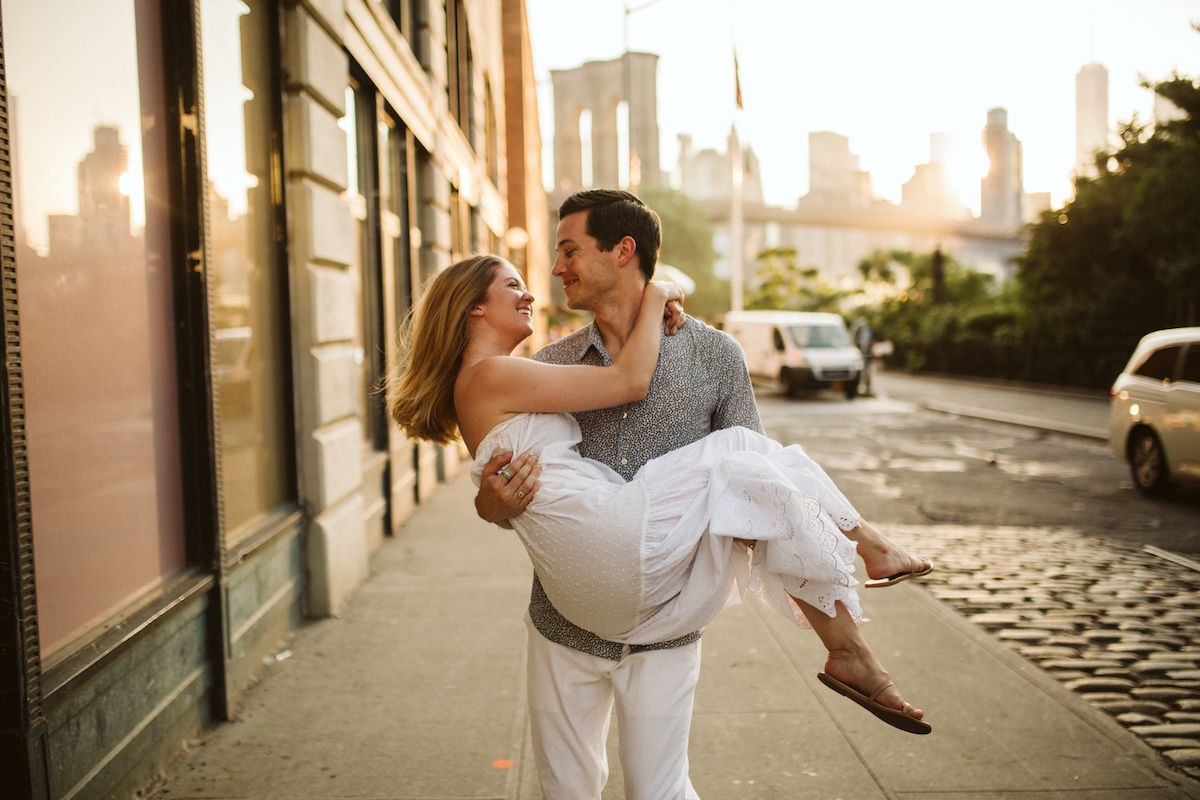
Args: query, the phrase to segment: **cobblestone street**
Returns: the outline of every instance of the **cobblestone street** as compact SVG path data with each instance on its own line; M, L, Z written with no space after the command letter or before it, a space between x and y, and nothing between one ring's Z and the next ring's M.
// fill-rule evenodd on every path
M911 549L931 557L938 569L921 582L932 594L990 632L1097 707L1105 711L1159 752L1168 763L1194 777L1200 777L1200 572L1151 553L1082 535L1072 529L936 525L932 526L885 526L888 533Z

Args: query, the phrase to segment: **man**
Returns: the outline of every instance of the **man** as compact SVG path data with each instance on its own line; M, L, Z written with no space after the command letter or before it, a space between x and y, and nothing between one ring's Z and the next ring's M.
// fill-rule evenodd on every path
M550 603L535 572L528 615L528 695L535 759L545 800L598 800L608 775L606 744L610 717L615 707L620 736L620 756L627 800L697 800L689 779L687 749L694 693L699 676L701 631L652 645L626 646L605 640L568 622ZM658 365L647 398L624 406L574 414L582 433L581 454L606 464L628 480L649 460L724 428L739 426L763 432L742 350L731 337L691 318L678 333L662 338ZM658 216L633 194L615 190L588 190L572 195L560 206L553 274L561 280L570 308L594 312L593 323L541 349L533 358L549 363L610 365L634 327L646 282L652 278L662 237ZM486 466L475 505L480 518L503 525L527 506L537 489L537 460L526 454L501 453ZM859 544L871 585L887 586L931 571L929 561L907 554L865 521L845 535ZM904 701L893 688L885 701L899 710Z
M598 800L608 775L606 748L609 719L615 704L626 795L631 800L690 800L697 797L688 777L687 747L694 693L699 674L701 630L669 642L632 647L606 641L569 623L551 606L535 573L529 613L529 702L535 759L546 800ZM649 459L702 438L713 430L740 425L761 432L762 428L741 349L731 337L691 318L678 334L663 337L659 364L647 399L625 406L575 414L583 435L581 454L604 462L628 480ZM548 363L610 365L634 327L646 282L652 278L662 237L658 216L631 193L613 190L590 190L573 194L560 207L553 274L561 279L570 308L594 312L594 323L540 350L534 358ZM481 518L500 523L524 509L536 489L536 461L522 455L507 467L503 456L488 464L476 503ZM508 481L502 469L527 490L520 503L509 505L496 491Z

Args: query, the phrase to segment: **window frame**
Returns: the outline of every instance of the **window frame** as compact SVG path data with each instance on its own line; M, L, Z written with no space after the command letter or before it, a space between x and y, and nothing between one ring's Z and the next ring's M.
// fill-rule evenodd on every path
M208 266L204 267L204 356L210 438L209 456L213 465L213 506L216 511L217 524L214 560L223 576L231 568L300 522L304 512L299 502L297 459L294 436L285 437L285 452L281 454L281 473L289 478L288 498L259 518L243 526L244 533L231 541L225 522L221 492L220 469L222 451L219 436L212 345L216 332L210 312L214 305L214 282L207 278ZM277 410L283 415L282 426L287 431L295 432L294 365L290 344L292 340L285 183L283 172L283 96L280 74L272 69L268 88L270 122L268 133L270 195L272 199L270 217L274 256L276 315L280 344L287 344L276 354L283 369L279 379L286 395ZM199 108L197 132L200 153L197 191L201 208L203 253L211 253L211 211L207 189L208 159L204 129L203 67L201 61L200 17L203 0L192 0L195 29L193 44L199 68L195 70ZM260 9L270 16L266 26L272 32L267 43L269 51L261 56L273 65L281 63L281 22L278 4L265 0Z
M170 206L167 258L173 281L172 293L178 396L185 566L149 595L119 612L120 624L99 632L44 663L38 651L35 577L31 568L17 570L16 594L23 623L20 651L26 666L21 678L30 721L44 725L41 709L66 699L71 688L99 674L150 634L169 623L178 608L209 594L208 635L213 644L211 697L214 713L228 720L232 715L228 677L234 659L228 648L227 584L231 568L285 532L295 532L302 521L294 447L288 447L284 469L290 483L290 499L254 524L254 532L226 548L221 516L218 466L221 453L217 433L211 353L210 284L206 262L209 210L205 190L204 104L200 32L200 0L161 6L158 35L162 43L167 198ZM22 375L7 369L0 414L11 435L8 456L0 467L8 514L0 539L31 562L33 525L29 509ZM281 342L290 342L286 209L282 171L283 103L277 76L273 75L270 128L272 223L277 264ZM15 303L15 286L4 285L5 347L10 354L20 350L20 326ZM278 6L265 1L261 10L269 16L271 63L278 63L280 48ZM285 391L292 394L294 366L290 346L281 351ZM1 229L12 238L12 207L0 198ZM15 276L16 264L12 247L3 252L3 270ZM285 427L294 431L294 403L284 401ZM13 177L7 164L0 180L8 189ZM3 136L7 139L8 110L5 103ZM0 31L0 68L4 57Z

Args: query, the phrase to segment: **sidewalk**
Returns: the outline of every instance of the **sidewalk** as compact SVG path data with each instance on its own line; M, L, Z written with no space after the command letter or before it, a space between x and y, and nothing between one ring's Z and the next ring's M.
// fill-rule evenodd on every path
M439 491L373 559L373 574L341 619L315 622L302 629L247 696L239 720L212 728L150 793L151 797L273 800L482 798L540 800L524 722L523 617L532 570L517 539L474 518L473 487L465 475ZM693 783L704 800L811 798L945 800L952 798L1114 800L1200 800L1200 784L1164 766L1152 749L1027 661L911 583L863 594L868 638L908 699L924 709L935 731L927 737L900 733L817 683L824 654L816 637L751 601L722 612L703 638L704 665L697 696L690 751ZM603 800L624 799L613 733L610 749L613 771Z

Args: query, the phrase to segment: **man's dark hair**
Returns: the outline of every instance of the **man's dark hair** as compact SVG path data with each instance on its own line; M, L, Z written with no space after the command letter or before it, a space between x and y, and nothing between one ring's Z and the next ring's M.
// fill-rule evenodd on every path
M559 220L582 211L587 211L585 232L597 240L597 247L606 252L612 250L623 237L630 236L634 240L641 270L648 282L653 277L662 240L661 222L657 214L634 195L626 191L607 189L594 189L577 192L568 197L559 208Z

